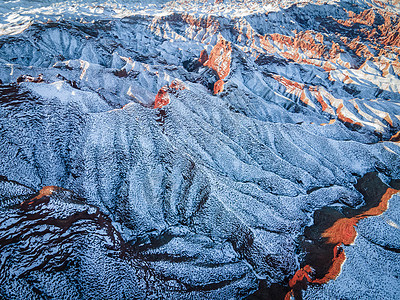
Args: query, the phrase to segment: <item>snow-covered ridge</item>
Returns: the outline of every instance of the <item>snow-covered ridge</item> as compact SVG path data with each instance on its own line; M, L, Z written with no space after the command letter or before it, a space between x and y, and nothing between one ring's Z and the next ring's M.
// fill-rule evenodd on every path
M203 61L204 66L217 72L219 83L209 83L221 91L224 81L243 84L259 97L275 98L275 102L287 107L296 99L316 110L332 116L325 123L336 117L345 122L374 128L378 133L393 134L400 116L395 106L387 111L382 111L379 104L383 100L398 99L400 66L398 55L399 42L395 33L398 28L399 16L382 9L360 8L349 5L343 8L333 4L296 6L271 12L266 15L259 13L237 16L226 13L222 16L175 11L167 14L149 14L139 9L132 14L107 19L103 5L100 13L96 14L92 7L101 7L90 3L94 20L90 22L76 18L72 21L61 14L55 20L50 19L44 23L37 20L19 24L18 34L3 37L4 43L0 50L2 58L6 61L3 81L12 82L20 75L19 66L50 67L49 74L58 75L58 70L67 68L74 69L82 80L90 69L108 68L121 69L128 75L138 74L128 79L111 77L106 80L110 82L118 81L122 88L118 93L125 98L117 102L127 104L131 99L151 106L157 93L163 85L168 85L175 79L194 82L212 80L207 72L197 78L199 73L185 70L188 63L199 58L202 51L210 55L210 61ZM223 62L211 53L216 53L218 44L221 39L227 42L227 48L233 47L232 54L227 52ZM255 74L243 73L239 61L241 56L246 56L247 65L252 65ZM71 14L76 16L83 12L72 4L58 3L53 6L72 9ZM225 64L226 74L218 73L222 66L212 65L211 61ZM112 12L116 10L117 4L107 2ZM328 33L332 26L337 26L336 34ZM296 63L300 65L303 75L298 74ZM108 70L100 76L106 76L114 71ZM83 85L91 85L90 80L84 80ZM366 36L366 30L371 30L372 34ZM16 41L10 46L7 40ZM8 31L13 26L5 25ZM375 91L366 93L367 88ZM365 99L373 100L365 104Z
M137 14L156 15L163 15L175 12L183 12L193 14L201 14L225 16L240 16L279 10L279 8L287 8L293 5L320 4L334 4L340 2L337 0L286 0L282 1L270 0L255 0L251 1L237 0L226 0L222 1L214 0L196 0L192 1L184 0L167 1L163 0L150 0L145 1L131 0L104 0L100 1L84 0L77 1L71 0L64 1L54 0L5 0L0 3L1 21L2 24L15 25L25 23L34 20L45 21L50 18L56 18L72 19L81 18L90 21L94 19L103 18L119 18ZM355 6L359 5L384 8L390 10L395 10L399 5L398 1L393 0L389 1L367 0L347 0L350 4Z
M327 205L356 207L364 202L362 196L353 186L357 179L370 171L377 171L386 183L400 178L399 142L400 116L399 14L395 6L384 6L375 1L309 2L300 3L256 1L191 2L77 1L5 1L0 4L3 34L0 38L0 191L2 225L12 214L11 224L23 224L20 202L46 186L57 186L74 191L56 193L43 207L34 203L32 214L43 209L52 215L67 206L67 213L97 207L109 217L135 259L131 261L109 252L102 241L71 253L85 258L72 267L57 271L53 284L45 285L49 275L45 269L32 270L18 264L7 265L7 274L27 271L29 279L0 275L0 294L7 298L34 298L38 291L56 298L91 298L94 294L104 298L242 299L254 292L261 278L268 284L285 282L300 267L299 241L315 210ZM70 277L81 269L85 275L93 268L99 255L104 265L105 284L99 285L99 277L81 276L78 284ZM24 245L11 243L0 254L15 260ZM57 248L51 245L42 249L50 252ZM120 279L131 278L134 286ZM46 263L45 255L35 262ZM106 251L96 254L96 246ZM136 258L146 263L135 265ZM8 232L1 236L7 241Z
M281 7L288 7L294 4L321 3L319 0L299 0L295 1L291 0L279 1L272 0L254 1L245 1L241 0L231 1L218 1L204 0L188 1L184 0L170 1L155 0L151 1L123 0L92 1L90 0L77 1L71 0L64 1L52 0L7 0L0 3L0 34L15 34L26 28L30 22L37 21L45 22L49 19L53 21L63 19L80 19L87 22L104 18L119 18L137 15L161 16L179 12L197 15L234 16L235 17L278 10ZM338 0L329 0L331 4Z

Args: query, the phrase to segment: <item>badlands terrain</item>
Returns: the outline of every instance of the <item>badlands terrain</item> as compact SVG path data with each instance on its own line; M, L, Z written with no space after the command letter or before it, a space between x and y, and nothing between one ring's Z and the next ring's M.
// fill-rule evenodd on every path
M146 1L110 0L106 1L4 0L0 7L0 299L400 299L400 43L400 4L398 0L212 1Z

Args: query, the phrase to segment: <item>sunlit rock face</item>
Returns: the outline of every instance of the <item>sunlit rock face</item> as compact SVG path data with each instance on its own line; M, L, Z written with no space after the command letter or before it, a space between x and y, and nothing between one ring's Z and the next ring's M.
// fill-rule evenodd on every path
M313 224L315 211L327 206L337 213L364 205L364 196L353 185L367 173L375 172L386 185L395 189L400 176L399 142L400 120L400 5L395 1L300 1L148 1L21 1L0 2L0 296L9 299L243 299L247 297L268 299L271 286L286 287L296 271L304 267L305 250L302 246L305 228ZM357 221L357 234L345 247L346 256L341 275L325 284L315 284L300 292L310 299L358 298L395 299L400 288L399 269L398 195L392 194L385 213ZM381 281L394 292L384 294L378 287ZM390 267L384 267L381 261L390 261Z

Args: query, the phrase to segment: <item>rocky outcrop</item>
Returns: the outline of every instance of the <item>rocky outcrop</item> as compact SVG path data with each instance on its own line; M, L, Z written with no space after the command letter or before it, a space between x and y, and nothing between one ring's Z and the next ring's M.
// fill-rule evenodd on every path
M175 94L179 91L181 91L185 89L184 85L181 81L177 80L173 80L175 81L172 81L169 87L167 85L162 87L158 92L155 98L154 106L155 110L157 108L161 108L166 105L170 103L170 98L169 94Z
M170 99L168 93L168 86L163 86L158 92L155 98L154 104L154 108L160 108L166 105L170 102Z
M218 36L218 41L211 51L207 61L203 65L212 69L216 71L220 79L214 84L214 94L217 94L223 91L224 82L223 80L228 76L230 72L231 58L232 49L230 43L231 42L226 41L222 36Z
M207 51L204 49L203 49L200 54L200 56L198 60L201 65L203 65L208 61L209 57Z

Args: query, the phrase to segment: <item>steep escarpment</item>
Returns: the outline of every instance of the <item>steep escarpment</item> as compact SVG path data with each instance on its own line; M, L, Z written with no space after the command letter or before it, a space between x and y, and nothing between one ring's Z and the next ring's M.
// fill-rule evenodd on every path
M215 84L213 89L215 95L223 91L223 87L224 83L223 80L228 76L230 71L231 57L231 51L232 51L230 43L225 40L219 35L217 44L213 48L210 53L210 55L204 65L212 69L217 72L219 79ZM200 56L200 61L202 58Z

